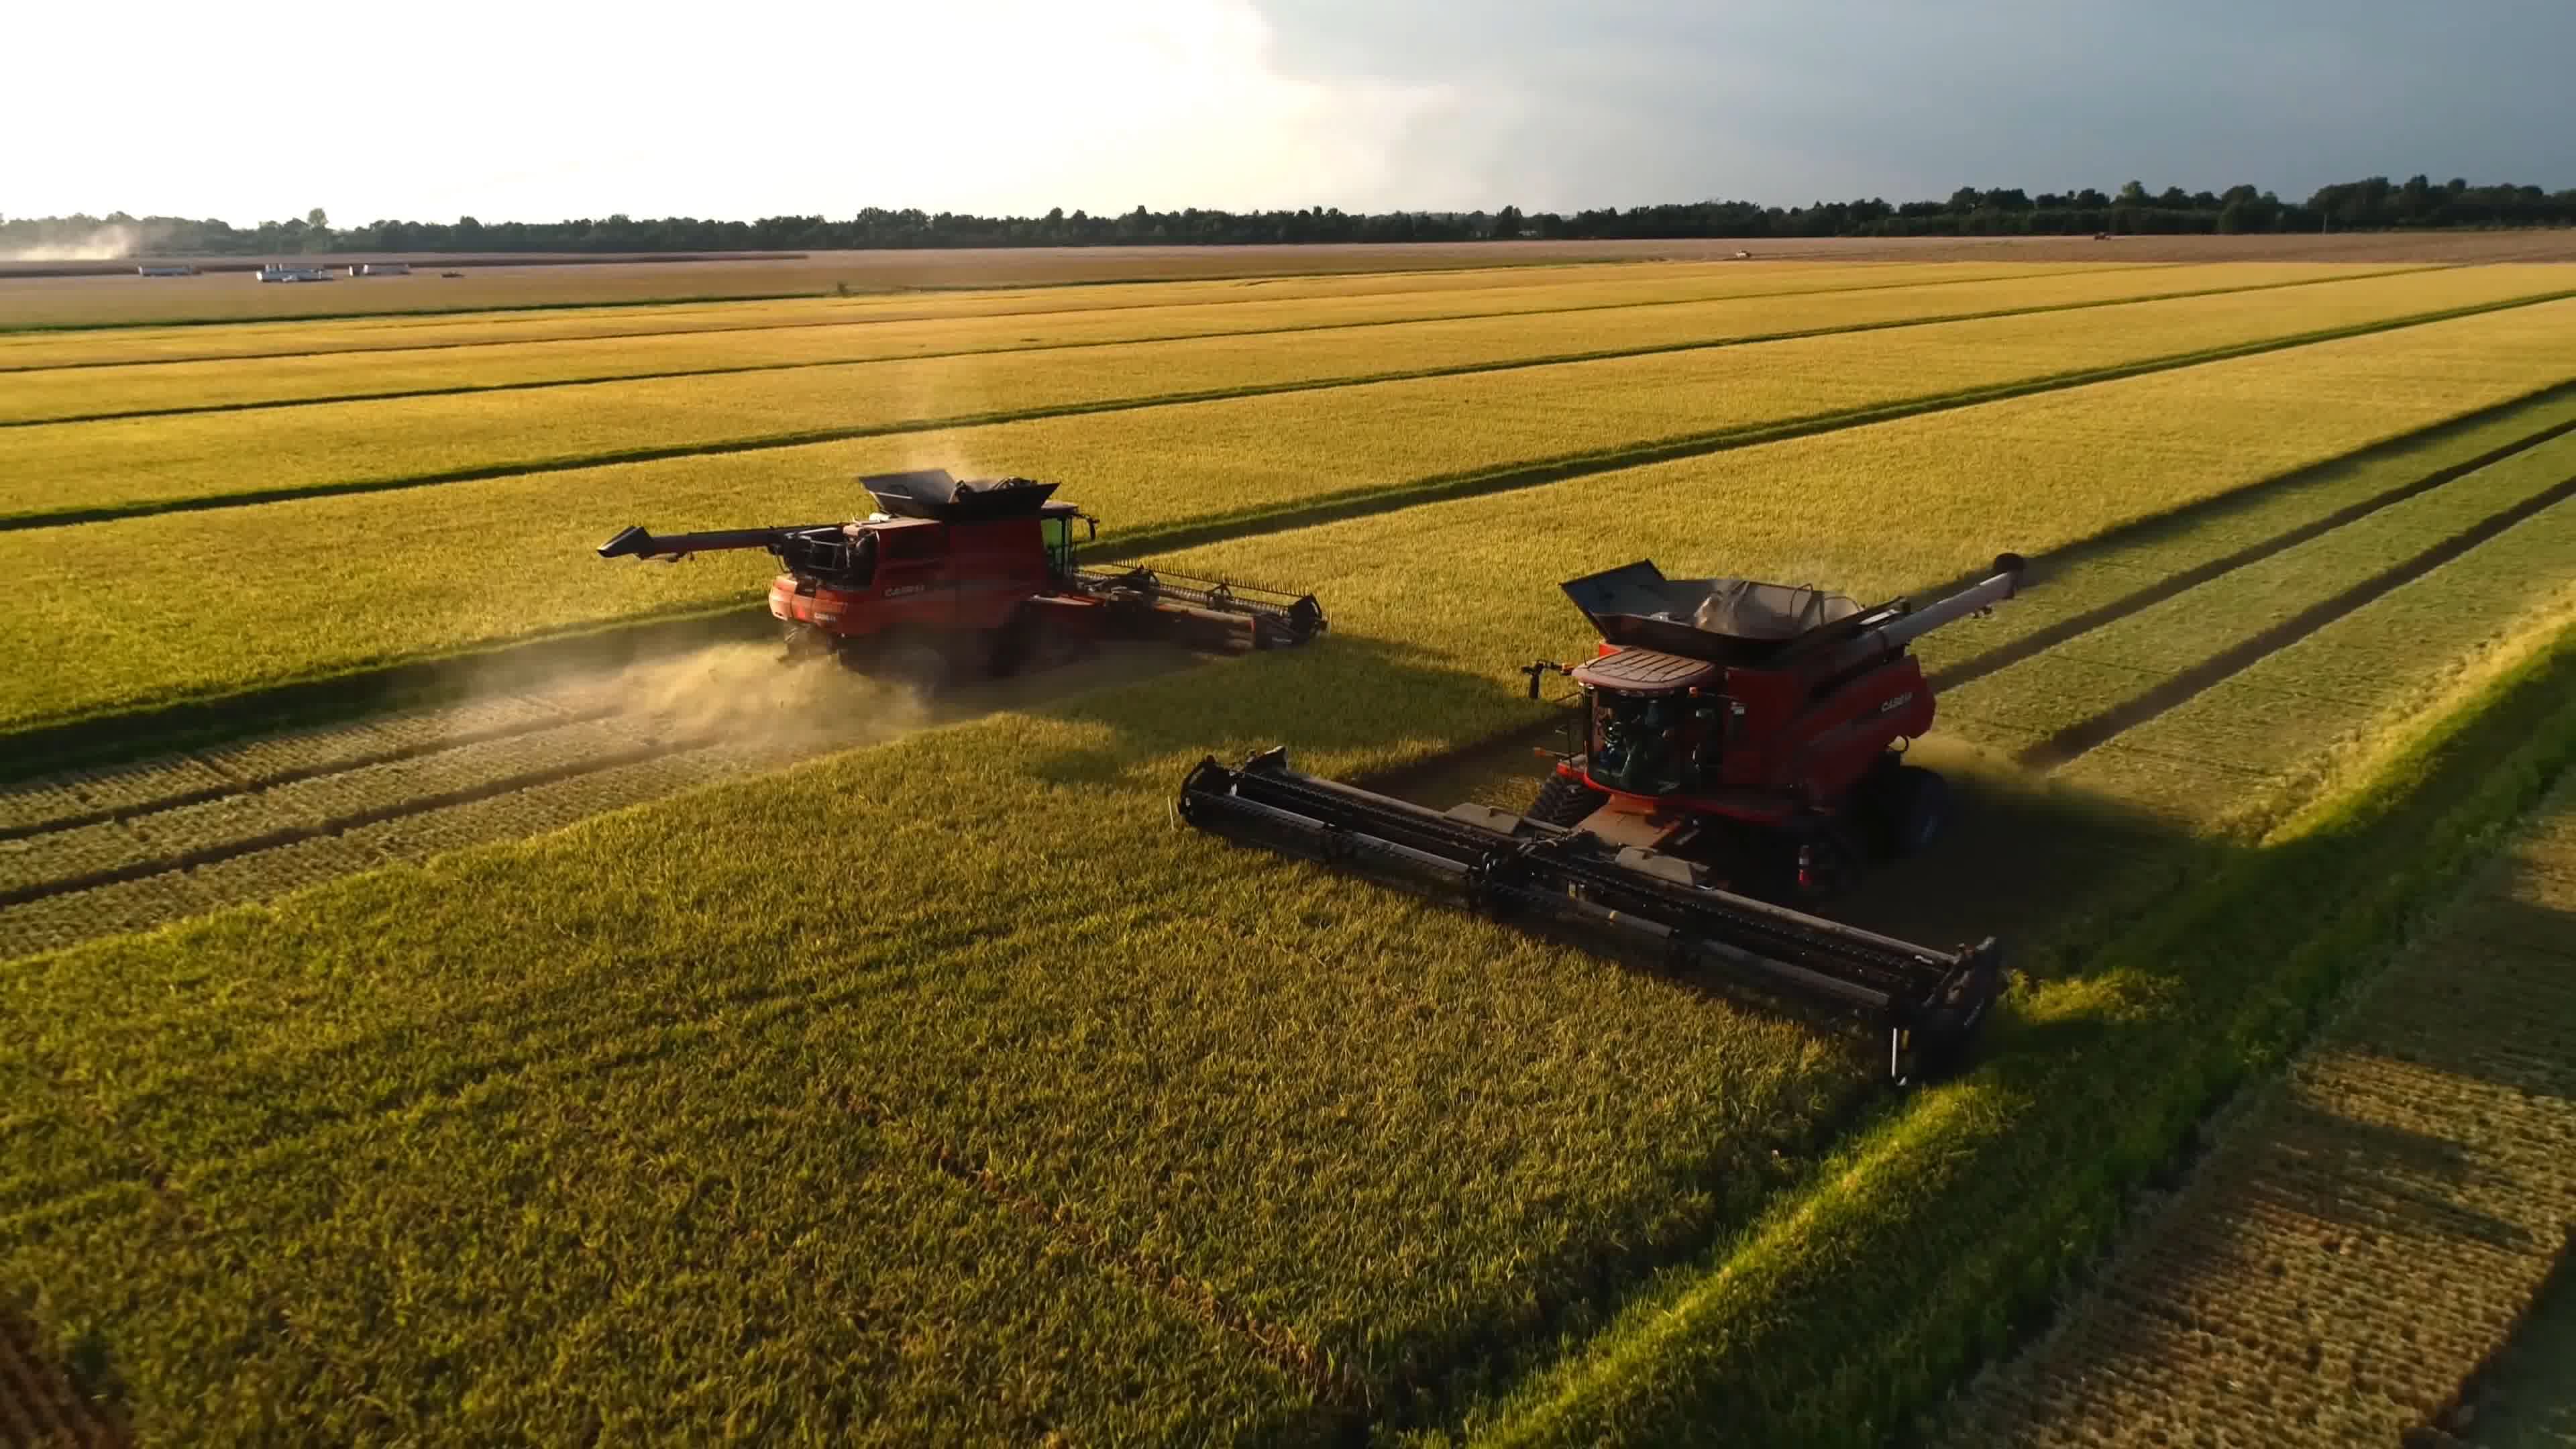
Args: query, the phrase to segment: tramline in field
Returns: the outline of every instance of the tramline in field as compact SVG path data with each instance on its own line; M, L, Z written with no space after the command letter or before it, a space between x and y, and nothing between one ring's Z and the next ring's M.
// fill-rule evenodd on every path
M769 587L769 612L784 625L788 660L832 656L854 669L895 674L931 688L973 668L998 676L1079 655L1104 636L1158 638L1237 651L1301 645L1327 627L1316 597L1135 567L1113 571L1080 567L1074 525L1084 525L1083 542L1097 536L1097 520L1050 496L1058 485L1022 478L962 482L943 468L862 477L882 511L855 522L654 536L638 524L598 547L599 556L678 561L696 553L762 547L786 565Z
M2004 553L1982 581L1919 607L1903 597L1867 609L1825 590L1732 578L1672 580L1643 560L1561 585L1601 635L1594 658L1578 666L1542 661L1524 667L1533 700L1551 670L1578 684L1586 722L1583 748L1565 753L1525 816L1467 802L1444 813L1290 769L1282 746L1231 770L1209 756L1187 773L1177 809L1190 824L1451 894L1490 916L1541 923L1658 954L1673 968L1709 968L1761 993L1821 1005L1888 1031L1890 1075L1903 1082L1942 1072L1961 1058L2001 987L2001 951L1994 939L1944 952L1831 921L1774 901L1818 902L1848 886L1866 861L1924 851L1944 825L1946 790L1938 774L1901 762L1903 745L1931 728L1934 695L1909 642L2014 595L2025 562Z

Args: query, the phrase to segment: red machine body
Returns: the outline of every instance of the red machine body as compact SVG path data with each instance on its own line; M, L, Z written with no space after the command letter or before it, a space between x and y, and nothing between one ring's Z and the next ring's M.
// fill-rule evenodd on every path
M1595 656L1581 665L1528 665L1533 697L1545 672L1567 674L1583 690L1583 744L1561 756L1530 817L1590 832L1614 844L1687 855L1755 875L1785 859L1798 894L1813 898L1845 882L1866 857L1919 850L1938 831L1945 795L1937 776L1901 763L1902 746L1931 729L1935 695L1907 647L1912 638L2012 595L2022 564L2005 554L1986 580L1920 609L1901 599L1869 609L1822 590L1733 579L1667 580L1648 562L1576 580L1562 586L1603 633Z
M768 610L784 627L790 657L829 654L858 669L893 664L901 673L942 678L964 665L1006 675L1044 654L1075 652L1088 641L1111 635L1150 635L1238 650L1302 644L1327 626L1318 601L1240 584L1163 574L1146 567L1102 571L1080 567L1077 546L1097 536L1097 522L1072 504L1051 499L1055 484L1017 478L968 482L934 469L861 478L881 510L855 522L656 536L637 525L598 548L599 555L676 561L701 552L764 547L785 565L768 587Z

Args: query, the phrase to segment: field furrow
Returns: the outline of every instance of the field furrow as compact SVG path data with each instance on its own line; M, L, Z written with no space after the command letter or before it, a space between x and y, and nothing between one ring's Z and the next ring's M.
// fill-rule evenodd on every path
M2038 658L1946 690L1942 710L1952 726L1986 742L2016 747L2026 762L2051 769L2183 703L2365 605L2576 495L2576 436L2560 436L2386 506L2060 643ZM2335 673L2325 678L2370 680L2371 674Z
M2199 586L2576 430L2576 388L2562 388L2280 477L2264 487L2164 515L2053 557L2033 579L2023 603L1972 646L1938 632L1916 646L1941 688L1956 689Z
M2081 788L2113 791L2161 815L2202 828L2225 828L2241 803L2204 785L2254 775L2296 787L2313 786L2320 771L2360 750L2402 716L2424 706L2482 666L2498 641L2576 611L2576 585L2562 564L2576 544L2576 505L2561 501L2423 575L2340 617L2076 761L2060 773Z
M2398 962L2278 1082L2235 1119L2186 1184L2044 1341L1981 1385L1957 1424L1956 1443L2048 1445L2202 1441L2221 1430L2286 1445L2388 1442L2429 1425L2467 1431L2474 1419L2455 1412L2464 1383L2503 1346L2576 1230L2576 986L2565 966L2481 939L2481 923L2499 908L2536 907L2546 896L2527 835L2453 908L2447 925ZM2562 830L2576 815L2576 780L2559 787L2540 818Z
M2539 267L2449 270L2279 289L1762 343L1719 345L1706 320L1621 311L1584 314L1553 336L1535 337L1526 319L1413 324L1385 336L1365 330L1100 346L1071 357L1042 352L855 364L706 378L600 383L473 397L438 397L7 429L0 519L76 518L242 499L449 481L625 460L787 446L1036 417L1157 409L1181 402L1327 390L1409 376L1469 407L1485 373L1499 392L1525 394L1560 431L1599 419L1556 446L1523 446L1525 459L1710 431L1728 422L1819 414L2345 329L2565 292L2565 273ZM1671 391L1688 386L1704 399L1696 426L1675 427ZM246 449L272 461L246 476ZM1603 393L1636 399L1608 408ZM1579 358L1615 359L1551 370Z
M559 386L624 379L695 377L867 362L1081 349L1221 336L1239 339L1340 331L1350 343L1401 357L1429 327L1460 343L1506 334L1532 353L1783 336L2349 279L2366 274L2353 268L2250 266L2188 269L2131 269L1968 282L1932 279L1919 286L1732 295L1726 283L1692 286L1664 278L1466 293L1121 308L992 318L861 322L578 342L499 344L269 359L249 368L229 361L56 371L13 378L0 398L0 426Z

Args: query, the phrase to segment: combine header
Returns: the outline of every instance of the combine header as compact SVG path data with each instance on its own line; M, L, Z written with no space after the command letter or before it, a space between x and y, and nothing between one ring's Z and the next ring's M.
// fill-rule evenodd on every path
M599 556L678 561L696 553L759 548L776 555L784 569L769 585L769 611L784 627L789 659L833 655L855 669L892 671L933 687L969 667L1002 676L1040 659L1077 652L1102 636L1157 637L1238 651L1304 644L1328 626L1316 598L1138 568L1086 569L1078 564L1075 525L1083 525L1082 543L1097 536L1097 520L1050 496L1057 485L1019 478L967 482L935 469L860 478L881 510L860 521L655 536L639 525L625 529L597 549Z
M1191 825L1434 892L1482 912L1719 980L1778 1003L1819 1008L1887 1032L1890 1075L1903 1082L1939 1073L1962 1058L2001 986L2001 950L1992 938L1945 952L1862 930L1802 910L1848 886L1865 860L1923 850L1943 824L1945 792L1937 775L1900 762L1902 744L1930 729L1934 700L1909 641L2012 595L2024 564L2004 554L1984 580L1920 608L1902 598L1867 610L1825 591L1735 579L1670 580L1642 561L1561 586L1601 634L1596 656L1578 666L1543 661L1524 667L1533 699L1548 672L1569 675L1582 690L1583 748L1562 754L1526 816L1466 803L1444 812L1294 771L1276 748L1232 769L1209 757L1191 769L1182 784L1178 812Z

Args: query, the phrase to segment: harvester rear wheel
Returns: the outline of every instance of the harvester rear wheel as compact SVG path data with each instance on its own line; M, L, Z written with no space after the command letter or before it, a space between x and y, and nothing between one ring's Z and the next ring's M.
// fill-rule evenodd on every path
M1946 781L1935 772L1916 766L1892 765L1882 770L1873 799L1877 840L1882 854L1894 860L1917 855L1928 849L1949 822L1949 793Z
M1541 788L1526 815L1530 819L1565 828L1573 828L1587 818L1607 800L1606 793L1591 787L1578 778L1553 773Z
M792 623L785 626L782 632L782 649L781 662L792 664L803 662L830 654L834 643L828 635L808 624Z
M995 632L987 664L989 673L995 677L1006 677L1018 672L1035 652L1042 623L1034 607L1024 606L1016 610Z

